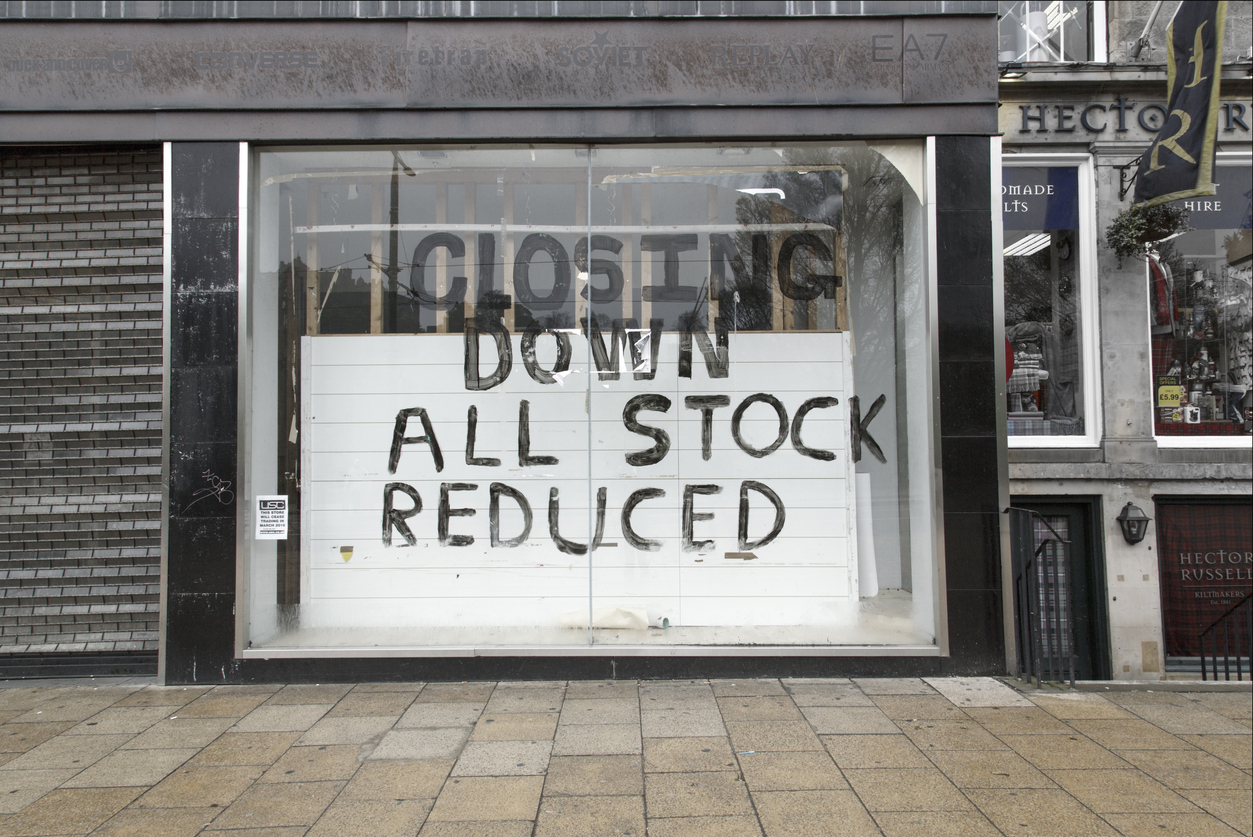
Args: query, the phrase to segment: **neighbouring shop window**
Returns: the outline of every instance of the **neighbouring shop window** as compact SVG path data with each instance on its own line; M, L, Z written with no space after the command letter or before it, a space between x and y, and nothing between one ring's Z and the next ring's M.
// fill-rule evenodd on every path
M1089 25L1089 0L1002 0L999 4L999 61L1003 63L1080 62L1090 60Z
M1218 195L1177 202L1188 209L1189 231L1159 244L1148 257L1156 431L1159 437L1229 437L1253 433L1250 399L1253 395L1253 251L1253 205L1249 183L1253 182L1253 168L1217 166Z
M1002 185L1004 241L1005 334L1007 343L1007 425L1009 437L1084 436L1086 411L1083 351L1084 340L1080 290L1084 282L1085 237L1080 228L1079 193L1079 168L1072 166L1005 166Z
M248 560L248 644L269 649L604 645L934 645L935 637L932 462L922 143L756 147L572 147L275 149L256 152L254 263L251 284L249 496L288 498L287 535L252 538Z
M1161 578L1166 662L1189 668L1199 666L1200 634L1253 591L1253 507L1247 498L1190 502L1160 499L1156 504L1156 525ZM1212 653L1216 648L1212 641L1208 648ZM1243 652L1247 654L1247 640Z

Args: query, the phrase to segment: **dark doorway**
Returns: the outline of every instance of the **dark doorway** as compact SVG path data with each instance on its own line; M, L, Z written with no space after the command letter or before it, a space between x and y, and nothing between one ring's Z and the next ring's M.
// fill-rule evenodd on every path
M1049 536L1048 527L1071 543L1071 601L1076 661L1075 678L1083 680L1101 680L1110 678L1108 623L1105 594L1106 585L1103 555L1094 525L1099 519L1099 498L1017 496L1012 499L1012 506L1035 511L1043 517L1049 527L1036 522L1032 534L1033 549Z

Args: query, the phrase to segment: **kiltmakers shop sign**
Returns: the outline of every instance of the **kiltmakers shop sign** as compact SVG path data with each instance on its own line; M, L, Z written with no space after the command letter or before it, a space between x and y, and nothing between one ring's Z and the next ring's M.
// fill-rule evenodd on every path
M1195 657L1200 653L1199 634L1253 590L1253 508L1247 503L1195 504L1158 503L1157 508L1157 527L1161 567L1166 656Z
M683 611L684 624L795 624L831 620L833 600L857 600L849 401L852 371L848 332L737 333L728 335L632 330L533 329L521 335L481 323L466 334L325 336L303 337L305 491L303 499L310 601L327 620L375 623L363 600L381 612L412 596L424 600L404 621L448 625L551 624L561 610L592 593L599 603L646 602ZM871 437L855 440L878 450Z

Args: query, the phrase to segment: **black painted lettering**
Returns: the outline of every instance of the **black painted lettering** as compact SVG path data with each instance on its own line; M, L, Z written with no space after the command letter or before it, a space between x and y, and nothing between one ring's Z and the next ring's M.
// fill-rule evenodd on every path
M520 492L506 484L494 482L489 487L489 529L491 546L511 548L519 546L526 542L532 529L533 515L531 507L525 496ZM500 538L500 499L502 495L510 498L517 504L523 516L524 524L521 534L512 538Z
M550 493L548 516L550 535L555 545L563 554L580 555L586 554L588 549L587 545L568 540L561 535L559 529L559 489L552 486ZM606 487L600 487L597 492L597 517L595 530L592 543L592 550L598 548L603 538L607 493Z
M640 247L643 252L664 252L663 271L663 285L642 288L643 299L651 301L679 301L690 302L697 300L698 290L695 286L683 286L679 285L680 253L698 250L698 237L694 234L665 235L659 234L649 234L640 236Z
M886 402L886 394L881 394L872 404L865 418L861 418L859 396L853 396L849 399L850 405L850 427L851 445L853 462L860 461L863 442L878 461L886 464L886 458L877 442L869 432L867 426L883 407Z
M464 369L465 386L467 390L480 391L488 390L501 384L507 379L512 369L512 348L508 333L503 324L491 317L476 317L474 321L466 321L464 334L465 346ZM492 336L497 356L497 364L493 372L485 377L481 376L479 362L479 334L481 330Z
M476 304L476 316L497 321L502 320L504 311L512 307L511 298L499 291L494 290L495 278L495 266L496 240L495 235L488 233L480 233L477 238L478 300Z
M668 433L662 429L641 424L636 417L640 411L668 412L672 404L669 398L661 394L649 393L635 396L628 400L623 411L623 423L627 430L653 439L655 443L651 449L625 454L627 464L639 467L658 463L666 456L671 446L671 441Z
M620 264L606 259L591 259L589 272L588 260L589 240L585 235L577 240L575 250L575 264L577 269L591 275L605 275L608 285L604 288L597 288L588 283L591 288L590 298L593 303L608 303L619 299L624 285L624 277ZM617 254L621 252L623 245L621 240L605 235L592 235L590 241L590 250L604 250ZM588 298L588 291L585 287L581 293L584 298Z
M476 405L472 405L468 408L467 421L467 440L465 454L465 461L466 465L493 467L500 466L501 460L497 458L483 457L476 457L475 453L478 413Z
M392 547L392 529L398 531L408 546L416 545L416 538L405 520L420 513L422 506L420 495L413 487L405 483L395 482L385 484L382 523L382 542L384 547ZM407 510L395 509L394 504L394 494L398 491L408 496L413 503L413 507Z
M438 514L438 536L441 546L451 546L456 547L473 545L475 539L472 535L449 534L449 520L453 517L467 517L474 516L477 511L473 508L451 508L450 494L454 491L470 491L477 490L477 484L463 483L442 483L440 487L440 496Z
M803 443L801 437L801 430L804 419L811 410L829 408L838 405L838 399L831 397L817 397L806 400L796 412L793 418L791 428L791 441L794 449L803 455L821 461L830 461L836 459L836 453L827 450L810 448Z
M795 251L800 248L808 248L821 260L829 263L832 259L831 251L819 236L809 231L790 234L781 245L778 257L778 279L782 293L789 298L799 300L812 300L821 295L827 299L834 299L836 295L836 288L842 285L842 277L835 275L819 275L807 273L802 284L797 284L792 277L792 261Z
M515 258L514 273L514 287L517 300L535 310L553 310L562 308L570 298L571 280L569 256L563 245L553 236L542 233L531 233L524 239ZM545 296L538 296L531 285L530 274L531 261L535 255L542 251L551 258L554 277L552 290Z
M694 495L715 495L721 493L723 487L712 484L689 484L684 486L682 510L682 548L684 552L703 551L711 551L716 544L711 540L694 541L694 522L712 520L715 514L709 512L694 512Z
M719 299L724 291L733 290L747 274L743 259L731 235L724 233L713 233L709 235L710 255L710 294ZM731 265L732 283L727 281L727 264Z
M781 532L786 520L786 512L782 501L778 494L763 483L751 480L746 480L741 483L738 522L738 547L740 551L748 551L770 544ZM775 518L772 527L766 535L754 541L750 541L748 536L749 524L749 504L748 493L750 489L764 496L774 506Z
M428 414L424 407L402 409L398 412L395 422L393 438L388 460L388 472L394 474L397 469L403 445L424 443L428 445L436 468L436 472L442 471L444 463L440 448ZM405 437L409 419L414 416L418 417L423 427L423 436Z
M640 536L634 529L631 522L631 516L638 505L645 500L663 498L667 495L664 490L655 488L645 488L633 492L627 499L622 508L621 515L621 528L625 539L634 548L641 551L654 552L659 551L662 545L660 541L648 539Z
M537 321L532 321L520 340L520 349L524 367L531 378L538 383L548 385L558 382L557 374L568 372L572 355L572 346L567 333L549 328L542 328ZM536 354L536 343L541 333L547 333L554 337L557 347L557 358L551 371L540 367Z
M708 374L711 379L726 378L729 374L729 347L728 332L724 324L715 323L716 347L705 331L696 328L696 324L684 329L680 335L680 344L678 364L678 377L692 378L692 344L694 339L704 359Z
M787 412L780 400L772 395L764 393L757 393L746 398L740 403L732 414L731 425L732 436L737 445L746 453L755 458L763 458L778 449L788 437L789 427ZM758 449L751 446L743 438L740 431L743 416L747 409L755 403L764 403L774 408L778 421L778 433L776 439L766 448Z
M635 380L654 380L656 373L663 321L662 319L650 319L650 333L648 339L648 371L643 370L645 359L643 348L643 337L632 338L639 334L637 321L633 319L613 319L610 346L606 348L600 324L596 318L582 318L581 324L590 344L594 363L600 380L618 380L620 376L621 349L624 344L630 357Z
M535 465L558 465L558 460L556 456L541 455L531 456L530 451L529 400L522 399L519 405L518 444L519 465L523 467Z
M685 396L685 408L701 410L701 429L702 459L706 461L711 459L713 410L717 408L729 406L730 400L727 395L712 395L708 396Z

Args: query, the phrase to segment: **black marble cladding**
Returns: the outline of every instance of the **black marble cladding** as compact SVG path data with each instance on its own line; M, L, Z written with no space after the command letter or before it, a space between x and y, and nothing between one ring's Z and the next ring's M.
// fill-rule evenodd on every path
M235 484L237 345L237 255L231 230L237 231L237 193L223 185L238 183L236 143L174 143L174 224L171 322L186 322L193 306L201 335L194 341L172 336L170 423L171 463L184 460L190 467L171 468L165 677L168 683L680 677L751 676L926 676L946 674L998 674L1004 671L1003 605L1001 596L996 431L991 412L995 401L991 232L990 141L985 137L937 137L937 229L943 242L947 232L973 243L970 247L941 247L938 276L940 399L949 412L941 422L950 657L680 657L320 658L277 660L234 658L236 525L234 511L178 504L205 484L206 470Z
M170 683L227 682L239 679L233 652L238 484L236 446L238 435L238 211L239 143L173 143L171 149L170 323L179 331L169 337L169 446L166 592L165 678Z
M992 236L991 143L987 137L951 136L936 138L938 305L941 429L946 576L950 656L942 662L945 674L992 674L1002 672L1005 666L999 525L990 521L999 511L996 426Z

